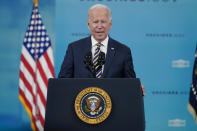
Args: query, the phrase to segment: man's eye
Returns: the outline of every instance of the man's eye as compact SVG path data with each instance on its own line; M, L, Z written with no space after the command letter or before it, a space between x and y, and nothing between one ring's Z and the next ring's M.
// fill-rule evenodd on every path
M98 23L98 21L93 21L93 23Z

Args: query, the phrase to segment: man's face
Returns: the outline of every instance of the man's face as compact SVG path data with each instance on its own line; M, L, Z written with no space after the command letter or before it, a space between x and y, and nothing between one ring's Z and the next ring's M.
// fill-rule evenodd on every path
M89 18L89 19L87 23L88 23L88 27L92 33L93 37L99 42L101 42L107 37L108 33L111 28L112 24L112 20L109 19L109 11L106 9L93 9L90 11Z

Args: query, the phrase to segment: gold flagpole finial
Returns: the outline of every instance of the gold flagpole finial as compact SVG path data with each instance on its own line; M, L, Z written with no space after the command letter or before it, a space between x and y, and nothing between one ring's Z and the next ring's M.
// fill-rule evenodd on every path
M33 2L37 7L38 5L38 0L33 0Z

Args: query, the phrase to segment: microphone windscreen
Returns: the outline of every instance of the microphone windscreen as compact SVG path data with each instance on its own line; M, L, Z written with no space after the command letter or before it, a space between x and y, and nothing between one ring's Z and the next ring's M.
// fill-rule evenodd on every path
M91 65L92 61L92 54L93 53L90 52L86 53L86 54L84 58L84 64Z
M104 52L100 52L99 59L98 57L98 62L101 66L105 64L105 53Z

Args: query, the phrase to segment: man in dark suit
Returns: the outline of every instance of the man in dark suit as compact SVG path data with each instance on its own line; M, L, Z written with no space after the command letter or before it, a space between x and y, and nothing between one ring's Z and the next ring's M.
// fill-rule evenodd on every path
M77 41L70 44L68 47L60 72L58 76L60 78L91 78L95 77L96 73L95 75L91 70L91 69L86 68L84 62L84 56L86 56L87 52L92 52L92 54L94 54L96 47L96 43L101 43L100 50L105 53L106 57L105 63L102 67L100 76L103 78L110 78L114 77L118 78L129 77L135 78L136 76L135 72L134 71L130 48L114 40L108 36L108 33L111 28L112 24L112 20L111 13L110 9L107 6L98 4L93 6L89 9L88 15L88 19L87 21L88 27L92 33L92 36ZM94 55L92 55L92 58L94 58Z
M127 77L128 78L130 77L135 78L136 76L134 71L133 66L130 49L124 45L110 38L109 37L108 44L108 45L106 57L106 61L104 65L104 69L102 75L103 78L110 78L114 77L119 78ZM62 65L61 70L58 77L61 78L91 78L95 77L92 72L88 70L85 66L84 61L84 57L87 53L91 51L91 37L88 37L72 43L69 45Z

